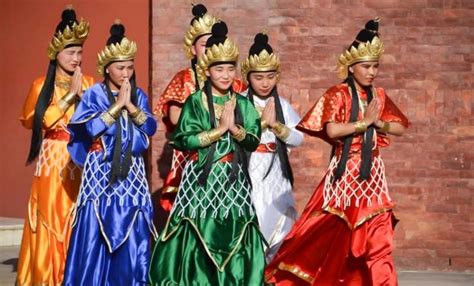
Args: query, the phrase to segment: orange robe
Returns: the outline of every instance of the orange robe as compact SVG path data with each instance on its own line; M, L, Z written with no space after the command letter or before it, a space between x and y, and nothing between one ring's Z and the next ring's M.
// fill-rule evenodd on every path
M154 113L161 117L167 128L167 132L172 133L175 127L169 120L169 111L171 106L174 105L182 107L187 98L196 91L196 87L194 73L190 67L181 71L176 74L168 85L159 99L157 104L154 109ZM173 150L171 168L167 176L164 181L164 185L162 189L162 194L160 202L161 207L166 211L170 211L178 190L181 179L181 175L185 165L189 158L189 153L174 149ZM241 80L237 79L233 83L232 87L235 92L240 93L247 89L246 85Z
M69 91L70 78L56 75L53 98L44 115L43 124L44 137L40 153L38 157L29 200L18 264L17 285L61 285L62 281L73 216L73 207L78 193L81 177L80 169L71 162L69 154L66 148L69 138L66 127L74 112L74 104L64 113L58 106L58 102ZM36 103L45 80L45 76L34 81L25 102L20 120L25 128L31 129L33 125L34 112ZM84 90L93 84L93 77L84 76L82 86Z

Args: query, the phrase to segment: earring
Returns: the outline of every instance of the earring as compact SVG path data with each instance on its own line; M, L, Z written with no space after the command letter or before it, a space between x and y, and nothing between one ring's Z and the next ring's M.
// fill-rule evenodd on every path
M109 74L109 72L107 68L105 72L107 73L105 74Z

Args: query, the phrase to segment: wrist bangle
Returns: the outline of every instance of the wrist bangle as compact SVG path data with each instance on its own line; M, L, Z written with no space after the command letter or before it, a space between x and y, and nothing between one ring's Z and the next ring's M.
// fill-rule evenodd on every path
M130 115L131 117L133 122L139 126L143 125L147 119L147 115L141 110L137 108L137 112L136 110L133 114L131 112Z
M268 128L269 125L268 125L267 121L263 120L261 120L261 129L263 130L267 128Z
M73 103L74 103L76 95L74 93L70 92L69 92L59 100L58 105L62 112L66 112Z
M120 112L122 108L123 107L118 106L117 104L113 104L107 111L107 113L108 113L115 119L119 117L120 116Z
M390 129L390 124L389 122L381 121L383 122L383 126L379 129L383 132L386 133L388 133Z
M286 126L280 122L277 122L273 128L272 126L272 131L275 135L276 136L283 141L286 141L288 138L290 134L291 130Z
M362 133L366 131L367 129L367 125L365 121L364 120L361 120L354 122L355 132L358 133Z
M214 142L218 141L219 140L221 136L219 131L217 128L211 130L202 132L197 135L201 147L205 147L210 145Z
M245 128L241 127L243 126L237 125L238 129L238 131L237 133L232 135L233 138L239 142L243 141L245 138L247 133L246 132Z

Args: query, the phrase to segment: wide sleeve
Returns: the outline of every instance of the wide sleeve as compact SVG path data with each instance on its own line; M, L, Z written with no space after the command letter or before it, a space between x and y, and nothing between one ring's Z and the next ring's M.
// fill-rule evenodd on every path
M310 134L311 135L319 137L325 140L330 141L326 134L325 127L327 123L343 123L344 121L343 111L344 107L344 92L340 88L332 87L323 94L323 95L305 115L297 126L297 129Z
M302 132L296 129L296 125L297 126L301 119L299 115L293 108L289 102L284 99L280 97L280 101L282 106L284 118L285 118L285 125L290 129L290 133L285 143L291 146L295 147L301 145L303 141L304 136Z
M111 135L115 134L116 123L105 122L101 115L105 113L110 104L105 96L100 93L100 89L97 84L85 91L67 128L72 136L68 145L68 149L74 162L79 166L83 166L89 149L92 142L105 133L111 134Z
M189 70L183 70L175 75L167 86L158 100L158 102L153 111L153 113L161 117L169 117L169 109L172 104L175 104L181 106L183 105L189 95L195 91L194 81L192 79Z
M382 91L385 96L384 97L384 104L380 119L381 120L387 122L397 122L401 124L406 128L408 128L410 124L408 119L399 109L388 96L383 89Z
M23 107L19 120L24 127L28 129L31 129L33 125L34 114L36 103L38 99L41 89L44 83L44 77L34 81L31 86L25 101Z
M146 116L146 119L144 123L139 125L135 124L134 123L134 128L137 129L142 132L148 136L152 136L155 134L157 127L157 123L151 112L150 106L149 104L148 97L143 90L139 89L138 88L137 95L138 96L137 107L142 111L143 111Z
M261 135L261 124L260 117L254 106L251 103L245 96L238 95L238 103L241 110L245 131L246 129L246 134L245 139L239 142L235 141L240 145L248 152L252 152L256 149L259 144Z
M191 96L188 98L183 106L177 126L172 136L172 141L169 143L180 150L197 150L201 148L200 141L198 136L201 132L210 130L210 123L205 121L205 119L203 107L200 101L200 93Z

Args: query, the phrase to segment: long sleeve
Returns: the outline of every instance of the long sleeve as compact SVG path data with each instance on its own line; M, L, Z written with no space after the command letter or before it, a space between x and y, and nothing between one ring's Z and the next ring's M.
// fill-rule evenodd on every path
M45 77L41 77L33 82L28 93L28 95L24 103L21 115L19 119L23 126L28 129L31 129L33 125L34 114L36 103L38 99L41 89L44 83Z
M260 142L261 132L261 123L259 115L255 108L247 98L238 94L238 102L242 115L243 119L244 127L246 131L246 135L245 139L240 142L236 142L236 144L240 144L247 152L252 152L256 149Z
M296 147L302 144L304 137L303 133L295 128L300 121L300 117L292 107L289 102L284 99L280 97L280 101L282 106L283 112L285 119L285 124L290 130L290 134L285 143L292 147Z

